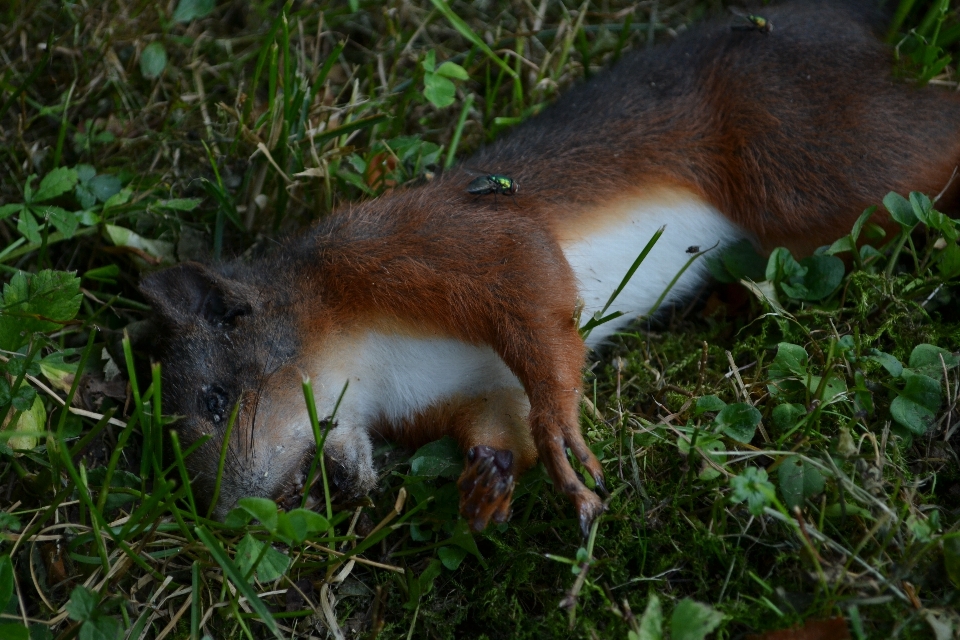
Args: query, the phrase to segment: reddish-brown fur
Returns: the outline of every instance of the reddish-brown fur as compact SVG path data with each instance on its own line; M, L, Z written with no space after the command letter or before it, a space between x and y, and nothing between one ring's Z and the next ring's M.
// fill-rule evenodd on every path
M846 233L860 212L890 190L940 192L960 159L960 97L891 80L887 50L876 41L858 3L799 2L764 10L776 29L771 33L732 30L727 22L703 26L670 46L624 60L611 72L570 92L558 103L467 163L514 179L522 186L514 198L475 197L464 192L473 175L455 169L422 188L403 190L337 212L271 258L252 265L184 265L146 278L143 288L166 327L164 374L165 407L186 417L180 428L184 441L208 433L215 436L189 464L199 486L212 487L211 463L223 440L222 408L246 397L236 438L227 445L232 455L225 504L247 493L275 498L297 494L303 462L312 455L312 441L289 442L283 413L299 401L299 377L318 361L346 361L357 335L436 336L492 348L522 384L529 402L528 429L510 418L523 403L511 396L452 397L398 421L364 425L413 446L450 433L466 451L481 446L513 452L512 469L500 474L483 455L468 465L461 488L477 526L508 513L509 491L500 491L480 510L485 494L471 483L492 472L500 483L534 464L533 445L557 487L571 498L585 528L602 509L600 499L579 481L564 452L568 447L602 487L602 469L579 433L578 412L585 348L573 319L579 289L562 247L571 238L615 225L630 202L698 196L754 236L765 249L785 245L801 255ZM499 412L508 417L502 430L490 418Z

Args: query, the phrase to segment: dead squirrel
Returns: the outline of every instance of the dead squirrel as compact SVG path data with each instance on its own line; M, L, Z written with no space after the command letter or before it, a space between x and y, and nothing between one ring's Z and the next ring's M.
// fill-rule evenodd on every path
M324 446L336 487L356 496L375 486L370 435L377 434L412 447L450 434L468 456L460 484L461 511L475 529L508 519L514 479L541 459L558 489L572 499L584 533L603 508L601 500L581 482L567 458L568 448L602 488L602 467L585 443L577 423L585 352L648 309L689 257L686 248L722 246L747 237L766 250L782 245L801 255L848 232L857 216L891 190L939 192L960 160L960 96L891 80L889 50L875 38L863 3L796 2L763 10L774 31L733 29L736 22L722 20L693 29L669 45L630 55L466 163L513 180L514 198L476 197L475 176L456 168L424 186L345 206L264 260L213 265L187 263L146 276L141 287L161 321L164 409L182 417L177 428L185 445L207 434L213 437L186 461L197 497L210 501L231 408L240 402L214 515L221 518L243 496L260 496L297 506L316 446L301 391L302 378L311 377L321 419L330 416L346 382L350 382ZM578 298L584 301L584 320L601 308L645 243L662 224L666 231L614 306L626 315L595 330L584 345L574 320ZM706 277L702 259L682 276L672 295L683 296Z

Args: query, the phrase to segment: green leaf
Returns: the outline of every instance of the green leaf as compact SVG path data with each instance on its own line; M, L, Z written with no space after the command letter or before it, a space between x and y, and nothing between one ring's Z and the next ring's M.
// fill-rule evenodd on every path
M71 619L78 621L86 621L92 618L96 610L97 600L95 594L90 590L83 586L76 586L70 594L69 602L64 606Z
M237 588L247 599L249 604L260 617L262 621L278 640L285 640L278 627L276 622L263 602L242 575L236 565L229 557L216 539L204 528L199 526L194 528L196 535L202 541L216 561L223 568L224 572Z
M785 432L793 428L806 413L805 409L802 404L790 403L785 403L775 407L771 416L774 427L780 432Z
M239 507L235 507L229 511L227 515L224 519L224 526L228 528L238 528L247 525L254 517L246 510Z
M739 442L748 443L753 439L757 426L761 419L761 413L754 407L746 403L737 403L724 407L715 418L714 423L724 434Z
M421 595L426 595L432 590L434 581L440 574L443 566L441 562L437 560L432 560L418 579Z
M486 562L480 552L472 532L464 519L460 518L454 526L453 534L446 542L449 544L455 545L475 556L483 568L487 568Z
M0 612L6 611L9 603L13 595L14 587L13 565L9 555L0 557Z
M917 225L919 221L914 212L913 207L909 201L901 195L894 192L889 192L883 199L883 203L893 219L907 229L911 229Z
M15 214L19 214L24 208L24 204L8 204L0 206L0 219L3 219Z
M880 351L876 349L872 349L870 353L869 359L876 361L884 367L890 375L896 378L900 377L904 368L900 361L891 355Z
M730 499L735 503L746 501L750 513L755 516L761 515L765 506L770 503L770 496L774 491L774 486L769 482L767 471L756 467L747 467L743 473L730 479L730 485L733 490Z
M869 510L858 506L849 502L843 504L837 503L828 505L824 512L827 517L836 518L847 516L857 516L871 521L875 519Z
M933 424L935 420L935 413L903 396L899 396L892 401L890 409L891 414L895 421L905 427L913 433L917 435L924 435Z
M326 518L315 512L305 509L295 509L278 515L278 532L296 545L300 544L312 534L328 531L330 525Z
M104 204L103 208L104 210L121 205L126 204L133 195L131 189L121 189L118 193L110 197Z
M931 344L919 344L912 350L909 360L909 367L915 372L938 380L942 379L945 367L948 371L960 364L960 360L954 353Z
M116 640L123 637L122 628L120 621L113 617L102 615L95 615L92 619L85 621L82 626L79 635L79 640Z
M25 384L20 387L17 396L13 400L13 406L22 412L13 427L13 433L23 435L10 435L10 424L4 428L7 447L14 450L25 451L36 448L40 440L38 434L43 432L46 428L46 410L42 401L33 388Z
M7 640L30 640L30 631L20 623L0 623L0 638Z
M765 279L765 268L767 264L767 258L759 254L749 240L743 239L717 252L712 252L706 256L706 264L712 275L721 282L737 282L746 279L759 283Z
M939 408L941 401L941 395L940 382L924 375L914 373L909 370L904 370L902 376L906 383L905 387L893 401L890 408L891 414L894 420L905 427L916 435L923 435L932 427L935 420L935 411Z
M172 199L159 201L155 204L158 208L182 211L191 211L197 208L201 202L201 199L195 198L181 198L179 199Z
M701 415L707 412L718 412L727 406L725 402L721 400L715 395L708 395L698 398L695 409L695 416Z
M101 174L92 179L89 183L89 188L99 201L105 202L121 191L122 185L120 179L112 175Z
M36 391L28 384L22 384L17 391L17 393L13 396L12 401L14 408L22 412L29 412L31 409L37 397Z
M436 477L455 478L459 476L463 469L463 460L456 442L449 435L439 440L427 444L416 451L410 459L411 475L425 477Z
M68 211L60 207L50 206L41 206L34 210L34 212L38 218L46 219L63 234L64 238L71 238L79 225L79 220L76 214Z
M820 300L828 296L838 289L843 279L845 272L845 267L842 260L834 256L826 255L813 255L800 262L809 270L804 278L804 283L808 291L808 300Z
M114 264L112 264L88 270L83 274L82 278L111 284L116 284L116 279L120 274L120 269L118 265Z
M662 640L663 636L663 615L662 606L660 600L656 594L651 592L649 596L647 604L639 622L637 636L638 640Z
M75 166L80 186L86 184L96 176L96 170L92 165L86 164L79 164Z
M828 296L836 290L842 281L846 269L841 259L831 255L815 255L804 259L799 263L800 269L792 268L780 283L782 289L790 297L798 300L811 301L820 300Z
M806 498L814 496L822 492L825 482L823 477L819 470L806 462L798 456L790 456L781 465L778 470L780 488L788 507L792 509L797 506L801 506Z
M450 78L462 80L469 80L469 75L465 69L460 65L450 61L446 61L436 70L436 74Z
M151 240L143 237L126 228L108 224L104 228L104 234L115 246L124 246L138 249L159 260L164 264L174 264L174 245L169 242L158 240ZM103 207L107 208L110 202L124 194L127 190L123 190L106 203ZM133 260L140 266L146 266L146 262L138 257Z
M162 74L167 64L167 54L162 43L158 41L154 41L142 50L140 61L140 69L143 76L148 79L156 79Z
M775 379L793 377L793 376L804 378L807 373L806 369L808 357L807 353L803 347L789 343L779 343L776 355L769 371L770 377Z
M44 177L39 186L37 191L33 195L30 203L37 203L46 201L56 197L74 188L79 179L77 171L71 168L60 167L53 170Z
M960 275L960 246L955 242L951 242L941 253L937 261L937 267L940 274L944 279L952 279Z
M269 546L256 568L256 578L261 582L273 582L284 575L290 564L290 558L273 547ZM260 556L266 543L258 541L248 533L237 546L235 560L243 575L248 575L254 563Z
M777 282L787 279L802 279L806 272L802 265L795 260L789 250L779 247L773 250L768 259L765 271L765 279L772 282Z
M18 531L22 528L22 524L16 516L7 512L0 512L0 531L7 529L14 531Z
M80 307L80 280L72 273L60 271L44 270L36 274L17 272L4 287L0 307L0 349L15 351L28 341L32 333L62 328L63 323L73 319Z
M69 392L72 383L77 370L77 364L72 364L65 362L65 353L57 351L43 358L39 363L40 372L44 375L53 387L64 392Z
M862 231L864 226L872 215L876 212L877 208L876 206L870 206L860 215L854 224L850 234L855 242L858 239Z
M856 246L852 236L844 236L835 241L828 249L826 252L829 255L835 255L839 253L849 252L853 252Z
M445 567L450 570L454 570L458 568L468 553L463 548L446 546L438 548L438 556Z
M258 520L269 531L273 532L277 530L278 518L278 509L276 503L266 498L248 497L242 498L237 502L238 507L244 509L252 516Z
M172 16L174 21L180 23L185 23L199 18L203 18L209 15L215 9L215 0L180 0Z
M918 192L911 192L909 195L909 200L914 213L919 220L927 224L932 210L932 203L929 197L922 193Z
M41 243L40 226L31 212L29 208L23 208L20 213L17 226L18 232L26 238L31 244L37 244Z
M671 616L671 640L703 640L707 634L716 629L724 619L724 614L714 609L708 605L697 602L689 598L684 598L675 608Z
M423 62L422 60L421 65L425 71L429 74L435 72L436 66L436 56L435 51L431 50L425 54Z
M427 73L424 78L424 82L425 86L423 94L432 104L439 108L443 108L453 104L455 97L455 85L449 79L434 73Z
M822 394L820 398L821 402L830 402L839 395L847 391L845 380L831 372L828 376L827 380L822 389ZM816 393L821 390L821 383L823 379L821 376L810 376L808 386L809 391Z
M96 205L96 197L85 184L78 184L75 189L75 195L82 209L90 209Z

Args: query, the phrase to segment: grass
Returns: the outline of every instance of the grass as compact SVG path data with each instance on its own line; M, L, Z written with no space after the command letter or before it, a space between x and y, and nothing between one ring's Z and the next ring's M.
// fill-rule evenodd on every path
M176 441L166 444L157 370L141 351L147 309L137 291L139 271L187 259L211 259L264 251L276 235L301 228L341 205L422 179L537 112L571 82L721 9L719 3L693 0L628 3L260 3L240 0L213 9L204 1L67 3L13 1L0 8L0 264L5 284L0 315L0 412L6 425L0 461L0 626L1 637L82 638L318 637L639 638L660 615L675 638L687 637L683 622L700 616L720 639L843 615L854 638L922 638L960 630L960 478L956 445L960 290L952 222L938 217L921 197L886 201L914 231L885 240L863 235L878 251L848 256L849 270L825 257L800 265L783 252L759 263L744 251L713 267L722 281L767 268L770 285L750 293L740 284L719 284L691 306L672 310L598 353L585 375L584 432L607 470L610 506L588 541L580 541L572 511L539 468L519 480L512 522L473 537L456 517L458 456L444 440L412 455L385 445L377 452L383 479L368 503L353 511L277 513L271 502L248 501L227 527L196 512ZM955 9L940 22L939 3L902 1L890 34L901 55L900 74L956 88L949 64L960 36ZM815 287L832 276L837 287L818 297ZM802 266L832 275L806 281ZM911 27L925 39L902 39Z

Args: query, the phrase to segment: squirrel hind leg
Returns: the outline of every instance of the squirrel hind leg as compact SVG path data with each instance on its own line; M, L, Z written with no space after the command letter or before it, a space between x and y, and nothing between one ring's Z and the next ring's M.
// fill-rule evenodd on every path
M467 451L465 468L458 482L460 493L460 512L474 531L482 531L490 521L497 525L506 522L511 514L511 503L515 482L513 470L514 456L510 449L496 449L487 445L476 445Z
M536 462L536 448L528 425L529 403L522 388L514 387L485 393L465 401L457 409L451 423L452 435L465 453L465 468L458 481L460 493L460 512L475 531L481 531L491 522L498 524L508 521L511 511L511 499L516 479Z

